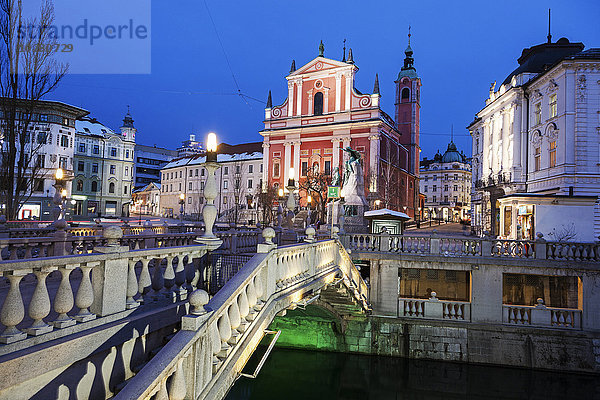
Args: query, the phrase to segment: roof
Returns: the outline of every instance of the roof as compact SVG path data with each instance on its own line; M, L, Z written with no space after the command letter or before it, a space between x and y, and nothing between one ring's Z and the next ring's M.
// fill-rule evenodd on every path
M540 73L545 71L558 62L568 57L582 52L584 46L582 42L572 43L566 38L561 38L555 43L545 43L523 49L522 54L518 60L519 66L506 77L502 84L507 84L511 82L512 77L524 73Z
M247 153L262 152L263 142L256 142L244 143L235 145L231 145L224 143L219 144L218 149L219 154L230 154Z
M457 148L453 141L451 141L448 145L448 147L446 151L442 157L441 158L441 162L445 163L460 162L465 162L465 158L462 154L458 152Z
M37 100L35 109L54 109L60 112L69 113L75 116L75 118L80 118L85 116L89 114L87 110L74 106L61 102L49 100ZM16 101L18 106L22 105L23 109L27 107L28 101L24 99L17 99ZM4 97L0 97L0 105L5 101L12 101L11 98Z
M263 156L263 152L254 152L250 153L224 154L217 154L217 162L222 163L243 161L256 160L262 160ZM201 155L193 155L185 157L179 158L172 161L163 167L163 169L167 169L180 167L188 165L200 165L206 162L206 157Z
M75 121L76 133L84 135L97 136L101 136L103 137L109 134L116 134L113 130L102 124L95 119L91 118L82 118Z
M365 212L364 215L365 218L378 218L376 217L387 219L396 219L409 220L410 216L402 212L392 210L385 208L383 209L373 210Z

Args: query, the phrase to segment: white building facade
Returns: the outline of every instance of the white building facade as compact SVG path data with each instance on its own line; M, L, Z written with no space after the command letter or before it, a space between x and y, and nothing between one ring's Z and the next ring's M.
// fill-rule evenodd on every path
M462 152L458 152L456 145L451 140L446 151L443 155L437 153L432 160L423 159L420 164L420 191L425 197L424 209L422 214L425 220L432 219L439 219L456 222L465 221L470 218L471 178L471 166L468 159Z
M243 223L256 219L256 213L257 197L260 192L261 179L263 170L263 152L249 152L226 154L218 154L218 160L220 167L215 174L217 182L218 194L214 203L218 209L219 221ZM197 155L173 160L161 170L160 212L163 217L179 218L181 209L180 194L184 194L183 212L186 218L200 219L204 202L204 187L207 176L207 171L203 166L206 160L204 156Z
M134 184L135 136L137 131L133 124L131 116L128 112L123 121L119 134L94 119L83 119L76 122L77 129L74 158L73 202L73 213L74 217L92 218L106 216L128 216Z
M512 239L534 239L541 234L548 240L596 241L600 232L600 212L598 201L600 184L600 49L585 49L582 43L571 43L564 37L555 43L550 42L525 49L518 61L520 66L507 77L497 90L493 83L485 106L469 126L473 144L472 227L479 234L486 232L496 236Z

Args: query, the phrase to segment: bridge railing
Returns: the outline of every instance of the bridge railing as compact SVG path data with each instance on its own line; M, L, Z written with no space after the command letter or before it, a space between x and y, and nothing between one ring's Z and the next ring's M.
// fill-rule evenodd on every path
M114 399L149 399L156 395L156 398L205 398L208 392L216 390L223 395L228 389L262 337L262 331L278 311L269 305L284 298L288 305L300 301L312 282L331 282L339 276L360 303L366 302L367 288L343 247L337 241L329 240L320 242L287 246L270 250L268 254L256 254L210 301L206 292L196 291L190 297L190 303L193 308L191 315L182 318L182 329L124 388ZM268 313L269 317L259 318L260 311ZM214 389L217 382L221 385L220 389ZM237 355L235 359L229 357L233 354Z
M148 249L128 251L130 249L108 239L107 246L95 248L95 252L91 254L43 258L24 261L13 260L0 263L0 274L8 280L8 289L0 291L0 323L5 327L0 336L0 343L8 344L27 339L28 336L38 336L80 324L135 308L141 303L149 304L164 299L184 299L188 292L196 288L200 280L199 273L195 268L194 260L203 256L207 251L205 246L201 245ZM53 338L60 336L58 332Z
M437 235L423 236L397 235L390 234L348 233L341 236L341 241L347 249L357 252L376 252L457 256L469 256L536 259L570 260L600 262L600 243L550 242L543 239L534 240L515 240L480 238L475 238L460 236L453 237Z
M429 299L403 298L398 299L399 304L398 313L400 318L416 318L444 320L471 321L470 302L450 301L440 300L435 297L435 293L433 293L433 297Z

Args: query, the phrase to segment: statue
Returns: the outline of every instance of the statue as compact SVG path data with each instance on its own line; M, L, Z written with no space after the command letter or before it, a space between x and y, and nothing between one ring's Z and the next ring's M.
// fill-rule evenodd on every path
M362 166L361 154L357 151L348 146L347 148L343 149L345 152L349 153L349 159L345 163L344 182L344 186L348 181L351 174L355 174L359 173L359 170L354 168L355 165Z

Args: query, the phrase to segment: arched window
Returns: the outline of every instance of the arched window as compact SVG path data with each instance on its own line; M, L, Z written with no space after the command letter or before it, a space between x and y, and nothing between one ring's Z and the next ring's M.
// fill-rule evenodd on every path
M79 191L83 191L83 182L82 180L78 180L77 183L76 190Z
M91 186L91 191L93 192L97 192L98 190L98 182L96 181L92 181Z
M111 182L109 185L109 193L115 193L115 184Z
M322 115L323 113L323 93L321 92L317 92L314 97L314 110L313 114L316 115Z
M403 88L401 93L401 97L402 101L408 101L410 96L410 90L407 88Z

